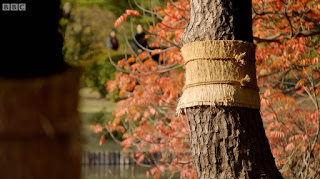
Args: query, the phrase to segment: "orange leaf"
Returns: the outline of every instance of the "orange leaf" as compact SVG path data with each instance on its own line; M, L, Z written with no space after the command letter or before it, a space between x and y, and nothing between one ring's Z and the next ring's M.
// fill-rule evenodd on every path
M104 144L105 140L105 136L103 134L100 138L99 145L102 146Z
M296 83L295 88L297 88L302 87L305 83L305 79L301 79Z

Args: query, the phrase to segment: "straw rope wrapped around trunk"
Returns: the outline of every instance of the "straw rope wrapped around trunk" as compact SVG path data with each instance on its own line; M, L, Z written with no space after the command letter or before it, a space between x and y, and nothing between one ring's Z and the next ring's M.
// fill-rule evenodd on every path
M241 41L227 40L220 40L215 41L202 41L185 44L181 50L183 55L186 67L186 80L183 94L179 101L177 109L178 115L182 113L184 108L189 107L202 105L247 107L252 108L259 109L260 107L259 89L256 82L255 57L255 46L251 43Z
M190 133L190 144L192 152L194 165L198 179L236 179L249 178L253 179L264 178L277 179L282 177L275 164L263 126L261 117L259 112L260 102L256 79L255 60L255 48L252 35L251 0L190 0L191 8L190 21L181 39L183 46L181 50L185 61L186 71L186 82L183 94L179 100L177 114L186 114L189 123Z
M80 179L81 169L81 156L82 152L80 142L80 122L77 110L80 73L79 69L75 68L69 68L63 72L41 77L27 78L0 78L0 166L1 178L20 179L40 179L44 178L49 179Z

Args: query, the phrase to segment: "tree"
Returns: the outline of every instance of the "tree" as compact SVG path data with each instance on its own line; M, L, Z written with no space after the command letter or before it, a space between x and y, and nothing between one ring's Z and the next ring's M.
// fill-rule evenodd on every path
M82 76L81 81L83 86L92 88L100 93L102 97L106 97L106 90L104 85L106 82L114 77L115 69L113 65L108 61L107 57L106 40L109 32L112 28L112 24L110 24L114 19L113 15L100 7L92 6L85 7L75 4L74 3L72 10L71 17L72 21L65 25L64 46L63 50L64 52L64 57L68 63L76 66L80 66L84 68L84 72ZM123 58L124 54L113 53L113 58Z
M240 107L232 104L227 106L222 105L212 106L201 105L186 107L186 114L190 127L190 133L191 147L193 151L193 159L198 178L282 178L282 177L275 164L263 126L261 117L258 109L254 109L247 107ZM191 0L191 10L190 21L182 37L182 43L186 44L197 41L214 40L239 40L253 43L251 12L251 0L241 1L195 1ZM213 89L218 90L218 88Z
M253 20L254 41L257 45L256 58L258 84L260 88L261 112L264 122L266 131L277 165L284 176L290 178L317 178L319 169L319 151L320 145L318 129L319 115L316 102L319 97L320 84L317 80L319 76L318 60L319 56L319 36L316 32L319 15L319 9L316 1L267 1L263 3L256 0L252 2L254 7ZM118 102L117 108L114 112L115 120L106 125L104 131L113 130L126 131L122 143L125 150L132 147L152 153L157 152L163 152L162 160L156 162L156 167L151 168L150 172L156 178L165 171L169 171L173 175L178 172L182 178L195 178L188 136L188 126L186 118L181 119L174 116L175 108L178 98L181 94L184 82L182 70L184 68L181 54L179 49L181 48L180 38L190 18L190 2L185 0L175 2L167 1L167 8L155 7L149 11L150 15L158 18L162 21L149 27L149 37L156 37L153 45L164 48L156 50L145 49L144 53L131 56L118 62L118 73L115 80L109 81L106 85L109 91L118 90L126 99ZM290 24L293 25L293 34L297 34L303 29L310 31L304 34L314 34L310 36L290 36ZM156 62L151 58L155 54L159 54L160 62ZM142 154L139 158L147 157ZM288 18L284 17L286 11ZM274 36L280 32L282 34Z
M79 179L81 176L81 165L80 122L77 110L80 73L80 69L68 67L64 62L62 54L62 38L58 30L58 25L60 17L60 5L59 1L51 1L46 8L41 7L42 3L39 1L33 1L26 4L26 11L17 13L5 12L4 14L6 21L4 21L8 26L4 27L6 36L2 38L3 47L3 56L10 57L3 61L10 62L5 64L1 62L0 85L0 121L1 125L0 130L0 169L2 178L70 178ZM40 15L46 19L40 23L37 18Z

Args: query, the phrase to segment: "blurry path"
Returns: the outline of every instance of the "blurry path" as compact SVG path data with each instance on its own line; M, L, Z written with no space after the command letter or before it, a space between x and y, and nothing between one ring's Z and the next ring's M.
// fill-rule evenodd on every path
M80 97L80 103L78 107L78 111L81 113L95 113L103 111L104 112L111 112L115 109L116 105L116 103L109 101L105 98L101 98L100 94L98 92L94 91L90 88L83 88L79 91Z

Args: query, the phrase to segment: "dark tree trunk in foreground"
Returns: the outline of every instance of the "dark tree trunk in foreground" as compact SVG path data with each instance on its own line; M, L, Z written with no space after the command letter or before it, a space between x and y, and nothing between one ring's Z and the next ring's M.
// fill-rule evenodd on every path
M43 77L36 77L23 79L15 78L6 78L0 77L0 174L0 178L11 179L59 179L65 178L80 179L81 169L81 157L82 153L80 139L80 122L77 110L79 82L80 72L76 69L68 69L66 71Z
M261 117L258 109L252 109L245 107L219 106L197 106L186 108L185 112L190 126L190 138L194 164L199 179L218 178L249 178L253 179L260 178L264 178L277 179L282 177L275 164L263 126ZM190 22L182 37L183 44L197 41L214 40L239 40L252 42L251 0L191 0L191 11Z
M62 38L58 31L58 26L60 10L60 1L45 2L36 0L26 2L26 11L2 11L0 16L4 31L1 40L0 85L0 178L7 179L81 179L81 157L82 153L80 139L80 131L81 125L77 111L79 82L81 70L65 66L62 51Z

